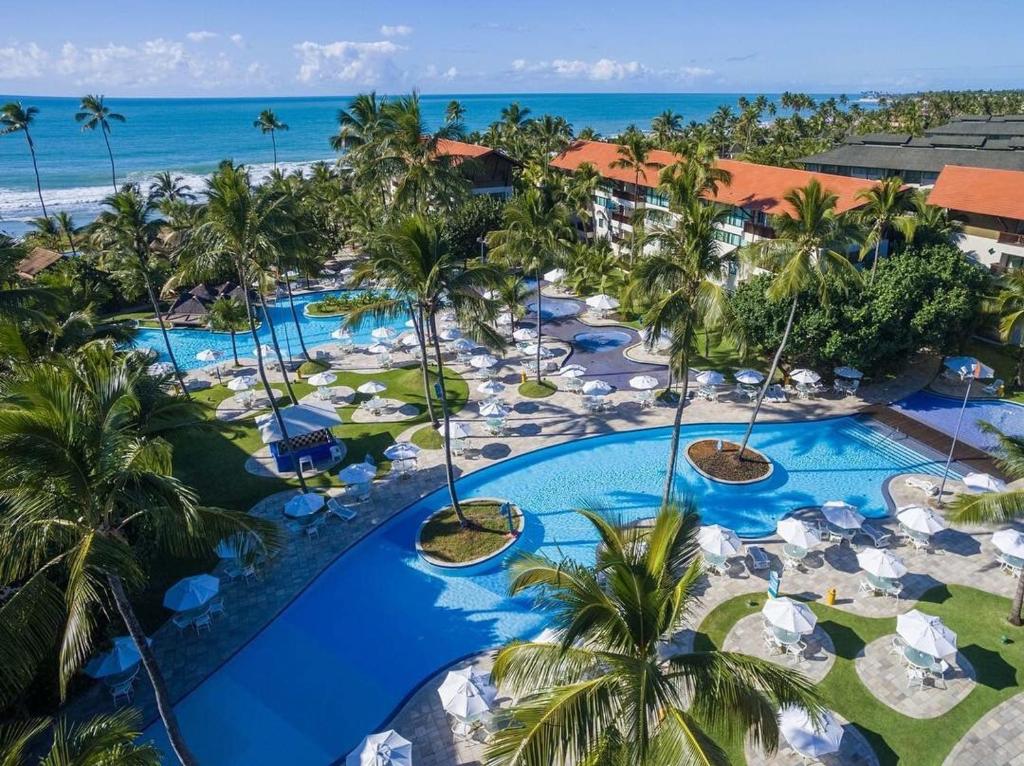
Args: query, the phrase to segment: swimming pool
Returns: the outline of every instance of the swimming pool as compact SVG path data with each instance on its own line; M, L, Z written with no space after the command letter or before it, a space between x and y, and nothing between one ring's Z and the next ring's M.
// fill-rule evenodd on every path
M1024 406L1010 401L998 399L969 400L962 422L959 439L981 450L992 451L997 448L998 442L996 437L983 431L978 423L987 422L1009 435L1018 436L1024 435ZM890 406L950 436L954 434L962 403L962 398L955 398L921 390Z
M601 353L611 351L622 347L630 343L634 337L629 333L621 330L600 330L578 333L573 338L573 344L577 346L582 350L591 353Z
M671 429L660 428L581 439L516 457L458 479L464 497L507 497L525 510L526 531L510 553L462 574L427 565L415 552L414 539L421 520L447 503L446 489L431 493L370 533L336 561L255 638L177 705L177 711L189 742L201 763L212 765L328 764L345 755L365 734L379 726L417 685L441 668L462 658L513 639L533 636L545 626L528 598L508 598L504 563L513 552L530 551L592 563L597 540L590 525L571 510L590 503L632 520L651 516L658 503ZM775 475L760 484L742 487L713 484L697 475L683 459L679 464L680 489L697 497L707 521L729 525L746 536L770 532L778 518L795 508L836 498L853 502L868 516L881 516L886 508L880 486L890 474L908 471L938 473L942 465L887 439L855 418L839 418L824 421L758 425L751 444L777 461ZM700 437L741 437L744 425L700 425L684 426L682 445ZM145 733L163 745L165 741L158 722Z
M581 310L581 306L578 302L568 299L544 297L541 302L541 319L547 321L568 318L578 315ZM527 312L536 315L537 305L536 298L524 303Z
M208 365L195 359L195 355L203 349L210 348L223 352L223 361L231 361L231 340L229 334L196 328L177 328L169 332L170 342L180 368L184 370L196 369ZM344 317L320 318L305 316L304 309L307 304L318 301L329 295L346 295L355 292L347 289L295 295L295 304L304 340L309 349L334 342L329 334L341 326ZM288 300L284 298L269 306L268 310L277 333L282 352L286 358L302 353ZM354 342L361 345L373 343L369 332L383 323L399 333L405 330L404 324L408 316L382 322L371 319L364 320L352 333ZM139 328L135 345L139 348L150 348L157 352L159 360L168 361L164 343L159 329ZM235 334L239 357L255 357L255 352L251 334L246 331ZM270 343L270 330L265 326L259 326L258 333L261 343Z

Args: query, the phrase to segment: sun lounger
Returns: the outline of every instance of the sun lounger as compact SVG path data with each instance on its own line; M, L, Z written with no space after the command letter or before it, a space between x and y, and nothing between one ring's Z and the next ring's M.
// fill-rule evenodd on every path
M765 401L779 403L783 403L787 401L787 397L785 392L779 384L774 384L767 389L764 399Z
M1001 565L1001 570L1015 577L1020 577L1022 569L1024 569L1024 560L1014 557L1004 553L999 553L996 557L997 562Z
M751 571L755 571L764 570L770 568L770 560L763 548L757 545L748 545L746 558L748 567Z
M939 490L938 486L929 480L912 477L907 477L906 482L907 486L918 489L926 493L930 498L938 495Z
M897 535L901 540L910 544L916 549L921 550L930 551L932 547L931 536L916 532L901 525L900 529Z
M327 505L328 512L340 519L346 521L351 521L355 519L358 514L356 510L341 502L338 498L333 497L328 500Z
M992 396L997 396L1000 392L1004 385L1004 381L1000 379L996 379L982 388L983 393Z
M870 522L864 521L857 533L868 537L876 548L886 548L892 539L892 534L883 528L877 526Z

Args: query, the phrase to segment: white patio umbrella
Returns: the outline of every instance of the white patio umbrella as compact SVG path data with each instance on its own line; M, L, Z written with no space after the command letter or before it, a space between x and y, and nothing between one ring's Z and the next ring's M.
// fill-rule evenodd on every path
M858 564L864 571L877 577L889 579L898 579L907 573L908 569L900 558L889 550L873 548L867 548L857 554Z
M790 378L796 382L802 384L813 384L818 383L821 379L819 374L812 370L802 368L793 371L790 375Z
M370 332L371 337L377 340L388 340L395 337L396 333L393 328L386 326L382 326L374 329Z
M476 346L473 342L465 338L458 338L448 344L448 347L455 352L463 352L472 350Z
M653 342L653 348L656 350L663 350L670 347L672 342L672 337L670 333L663 330ZM642 340L647 344L651 344L651 334L649 328L644 328L640 333Z
M384 391L387 389L387 385L375 380L371 380L362 384L357 388L357 392L368 395L375 395Z
M509 413L508 408L500 402L496 401L488 401L480 404L479 409L480 414L486 417L506 417Z
M1003 553L1011 556L1024 559L1024 534L1013 529L1004 529L996 532L992 535L992 542L995 547Z
M602 380L593 380L585 383L582 388L582 392L586 395L593 396L605 396L613 391L613 386Z
M235 392L240 392L249 390L255 386L257 382L255 376L247 375L242 375L231 378L226 384L229 389Z
M97 679L120 675L138 665L141 660L141 655L133 639L129 636L120 636L112 639L112 648L90 660L84 667L84 672L91 677Z
M897 616L897 634L911 647L937 659L950 659L956 656L957 649L957 634L944 625L939 617L923 613L913 608L908 612Z
M538 352L538 344L535 342L524 346L523 353L530 356L535 356ZM553 352L545 346L541 345L539 350L540 358L546 358L552 356Z
M477 369L488 369L493 367L498 364L498 359L492 355L488 354L480 354L472 357L469 361L471 366Z
M202 350L195 355L195 358L199 361L206 363L210 363L215 362L223 356L223 352L210 348Z
M633 388L639 390L652 390L659 385L658 381L655 377L648 375L640 375L634 377L629 380L629 385Z
M147 366L147 374L153 377L161 377L175 373L174 372L174 366L168 362L158 362Z
M412 460L417 458L420 452L420 448L412 443L406 442L396 442L385 449L383 453L386 458L393 461L398 460Z
M812 633L816 625L816 617L811 609L805 604L784 596L768 599L760 612L771 625L788 632L804 635Z
M733 530L715 524L701 527L698 533L697 541L700 548L710 554L717 556L733 556L741 549L741 542Z
M373 480L376 474L376 468L366 463L349 464L339 472L338 476L340 480L347 484L366 484Z
M575 378L583 377L587 373L587 368L581 365L576 364L572 364L561 368L559 374L564 377Z
M318 493L302 493L292 498L285 504L284 511L285 515L291 518L305 518L313 515L322 509L325 504L325 499L323 495Z
M386 354L392 352L392 346L385 343L375 343L367 348L368 353L375 354Z
M416 322L411 318L404 323L404 326L411 329L416 327Z
M749 369L744 369L735 373L734 377L739 383L747 385L757 385L763 382L765 378L763 374L755 370Z
M352 336L351 332L346 328L338 328L330 333L331 338L337 340L350 340Z
M462 333L457 327L449 327L439 331L438 336L441 341L447 342L454 341L462 337Z
M982 493L989 492L1002 492L1006 490L1007 484L1002 480L985 473L970 473L964 477L963 482L969 489Z
M794 706L787 706L780 711L779 720L780 733L794 750L801 755L816 759L839 751L844 730L835 717L830 711L823 711L817 724L812 720L805 709Z
M516 329L513 333L513 339L518 342L536 341L537 334L534 329L526 327Z
M854 506L842 501L831 500L824 503L821 507L821 511L826 520L835 527L846 530L859 529L865 520L864 516L859 513Z
M804 522L791 516L779 521L777 525L777 532L782 539L791 544L804 549L808 549L821 542L820 536L817 530L809 526Z
M834 369L834 374L839 377L851 380L858 380L863 378L863 373L859 370L855 368L847 366L842 366Z
M419 346L419 340L415 333L406 333L401 336L398 339L399 344L405 348L414 348Z
M208 574L203 574L184 578L173 585L166 591L163 601L163 605L170 610L179 612L198 608L204 605L219 592L220 582L218 578Z
M495 380L488 380L478 386L477 391L488 396L499 396L505 389L505 385Z
M310 376L307 381L311 385L317 387L329 386L337 381L337 375L330 371L324 371Z
M697 382L701 385L710 386L715 386L723 384L725 380L724 376L720 372L714 371L704 371L697 374L696 377Z
M261 356L264 357L275 355L277 355L273 347L267 344L259 344L259 351Z
M455 439L459 439L468 438L471 434L469 428L463 423L458 421L450 422L449 429L450 438ZM444 426L442 422L436 429L443 437L444 431Z
M921 506L909 506L901 509L897 514L897 519L906 528L923 534L932 535L946 528L947 523L932 510Z
M481 689L469 679L465 675L449 672L437 691L445 711L461 721L469 721L477 718L490 711L490 703Z
M557 282L565 277L565 271L559 267L546 272L543 276L544 280L551 282Z
M492 704L497 695L497 689L492 685L489 673L484 673L480 672L472 665L467 666L449 672L446 677L460 677L465 679L471 683L482 692L485 698Z
M411 754L412 743L393 730L368 735L362 741L346 758L345 766L412 766L413 762Z
M616 308L620 305L618 300L611 296L606 294L597 294L586 299L585 302L591 308L602 311L612 310Z

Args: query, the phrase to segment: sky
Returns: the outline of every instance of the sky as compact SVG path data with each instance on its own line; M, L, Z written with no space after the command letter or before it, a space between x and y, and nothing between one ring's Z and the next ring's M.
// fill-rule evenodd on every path
M38 0L7 8L0 30L0 94L73 95L99 91L111 96L265 96L346 95L372 88L391 94L416 88L425 93L624 92L810 92L909 91L933 88L1007 88L1024 86L1024 47L1020 43L1021 0L859 0L855 2L800 0L705 2L662 0L634 5L617 0L579 3L560 0L466 1L236 0Z

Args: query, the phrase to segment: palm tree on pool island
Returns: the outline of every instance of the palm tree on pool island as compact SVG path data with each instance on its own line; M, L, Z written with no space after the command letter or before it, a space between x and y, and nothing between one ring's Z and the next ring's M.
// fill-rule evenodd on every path
M273 166L276 171L278 162L277 160L276 133L280 131L287 131L290 127L279 120L273 111L269 109L262 110L257 119L253 122L253 126L258 129L263 135L269 134L272 140L273 156Z
M127 120L123 115L112 111L104 104L104 95L85 95L81 100L79 110L75 115L76 122L80 123L83 131L94 131L99 128L103 136L108 154L110 164L112 185L115 193L117 192L117 184L114 158L109 138L111 130L110 122L115 121L123 123Z
M488 766L548 766L552 764L728 764L728 757L721 743L747 737L763 749L773 753L779 742L778 709L790 705L805 707L814 716L822 710L815 686L798 672L766 660L732 652L706 650L665 654L675 635L685 628L696 602L702 568L696 538L700 518L691 504L671 503L662 507L650 527L619 524L590 509L579 511L596 529L601 540L594 566L585 566L571 559L556 561L534 554L524 554L510 563L512 595L536 594L539 608L550 615L554 637L549 641L513 642L498 653L490 678L516 702L508 712L519 725L499 730L487 750Z

